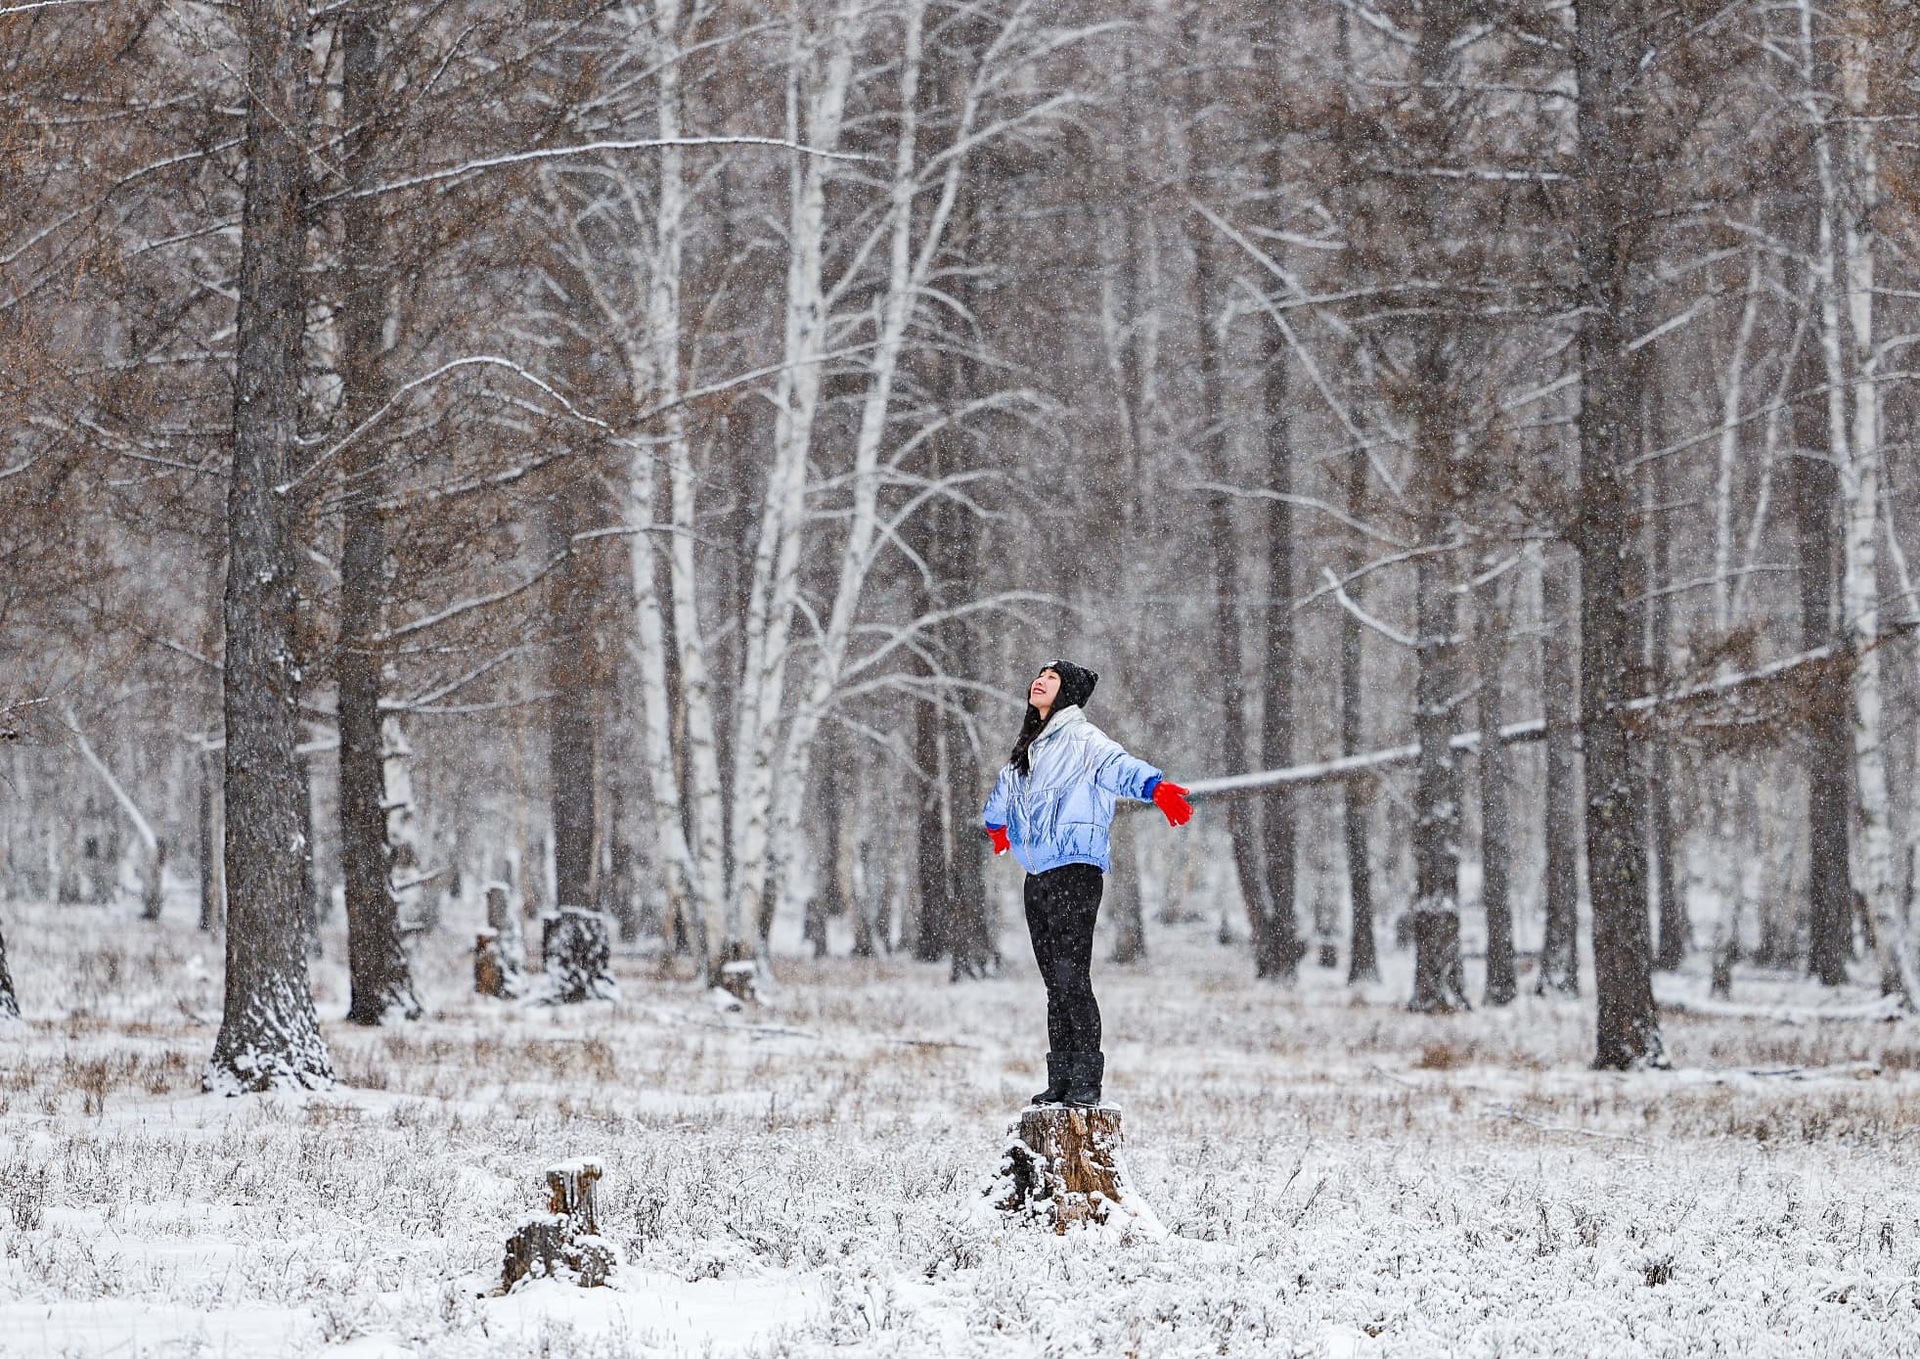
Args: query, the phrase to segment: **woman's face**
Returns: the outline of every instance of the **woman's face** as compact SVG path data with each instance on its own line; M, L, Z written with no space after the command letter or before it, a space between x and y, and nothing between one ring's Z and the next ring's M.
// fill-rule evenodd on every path
M1058 673L1051 669L1044 669L1032 683L1029 693L1030 703L1043 713L1050 713L1061 687L1061 678Z

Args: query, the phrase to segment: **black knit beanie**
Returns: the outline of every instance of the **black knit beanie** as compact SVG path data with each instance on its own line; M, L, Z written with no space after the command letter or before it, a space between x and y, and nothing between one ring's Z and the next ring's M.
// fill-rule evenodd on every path
M1061 658L1044 666L1042 670L1051 669L1061 676L1061 687L1054 705L1055 710L1069 706L1083 706L1090 700L1098 680L1098 675L1093 671Z

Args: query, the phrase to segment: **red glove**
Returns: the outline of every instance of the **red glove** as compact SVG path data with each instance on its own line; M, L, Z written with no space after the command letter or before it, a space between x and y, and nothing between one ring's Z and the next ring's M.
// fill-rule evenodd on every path
M1187 788L1163 779L1156 786L1152 795L1152 801L1166 817L1170 825L1176 827L1183 826L1191 819L1193 811L1186 798Z
M993 846L993 853L997 856L1007 853L1011 847L1007 827L986 827L986 829Z

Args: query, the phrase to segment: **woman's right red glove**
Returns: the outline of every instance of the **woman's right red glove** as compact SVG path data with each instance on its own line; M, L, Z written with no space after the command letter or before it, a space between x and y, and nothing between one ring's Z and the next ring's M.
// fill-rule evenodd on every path
M1011 847L1007 827L999 827L987 827L986 830L992 842L993 852L996 856L1007 853Z
M1164 779L1155 786L1152 797L1153 802L1163 813L1171 826L1181 827L1192 818L1192 808L1186 799L1187 789Z

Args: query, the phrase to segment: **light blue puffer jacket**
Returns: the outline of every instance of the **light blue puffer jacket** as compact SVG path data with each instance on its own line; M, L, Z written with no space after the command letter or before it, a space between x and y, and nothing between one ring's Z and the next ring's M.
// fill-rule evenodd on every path
M1013 855L1028 873L1040 873L1070 863L1094 864L1104 873L1110 869L1109 829L1118 797L1149 802L1162 772L1132 756L1085 718L1079 706L1060 709L1028 749L1031 774L1023 777L1010 763L1003 768L984 810L985 827L1006 827Z

